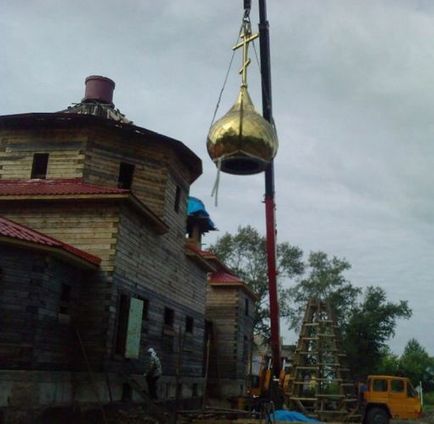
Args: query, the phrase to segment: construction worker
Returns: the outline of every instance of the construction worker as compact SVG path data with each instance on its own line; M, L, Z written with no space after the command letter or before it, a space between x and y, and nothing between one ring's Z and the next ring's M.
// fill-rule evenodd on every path
M157 393L157 382L160 377L162 373L162 369L160 360L155 350L151 346L147 351L147 355L145 359L145 374L147 382L149 395L154 401L158 398Z

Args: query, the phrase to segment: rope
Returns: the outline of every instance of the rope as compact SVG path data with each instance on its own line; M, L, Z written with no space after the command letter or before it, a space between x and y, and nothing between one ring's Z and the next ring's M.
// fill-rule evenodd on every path
M220 105L223 93L225 89L229 76L232 65L235 55L235 51L233 51L232 54L226 74L224 80L222 87L219 94L217 103L214 112L210 125L210 129L213 124L215 120L216 115ZM237 39L235 43L236 45L240 39L240 33L242 32L239 32Z
M220 179L221 167L222 158L221 157L216 160L217 170L216 179L211 193L211 197L214 197L215 195L214 203L217 208L218 204L218 192Z

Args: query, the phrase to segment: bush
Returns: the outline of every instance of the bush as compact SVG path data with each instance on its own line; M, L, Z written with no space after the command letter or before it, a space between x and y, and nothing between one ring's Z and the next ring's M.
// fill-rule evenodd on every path
M423 398L424 404L429 405L433 405L434 407L434 392L425 392L427 393L423 393Z

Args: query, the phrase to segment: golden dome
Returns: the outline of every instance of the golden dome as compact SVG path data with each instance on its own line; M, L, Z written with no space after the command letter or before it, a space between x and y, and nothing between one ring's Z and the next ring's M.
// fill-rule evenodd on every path
M259 114L255 109L246 86L242 84L238 99L229 111L220 119L214 123L210 129L207 140L207 149L212 160L220 167L221 171L232 174L243 175L255 174L264 171L277 152L278 144L277 136L274 127Z

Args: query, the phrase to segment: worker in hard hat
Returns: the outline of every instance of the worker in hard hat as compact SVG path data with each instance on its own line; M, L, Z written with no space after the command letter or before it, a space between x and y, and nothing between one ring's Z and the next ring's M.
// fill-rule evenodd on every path
M157 393L157 382L160 377L162 373L162 369L161 362L155 350L151 347L147 349L147 354L145 360L145 374L148 387L149 396L154 400L158 398Z

